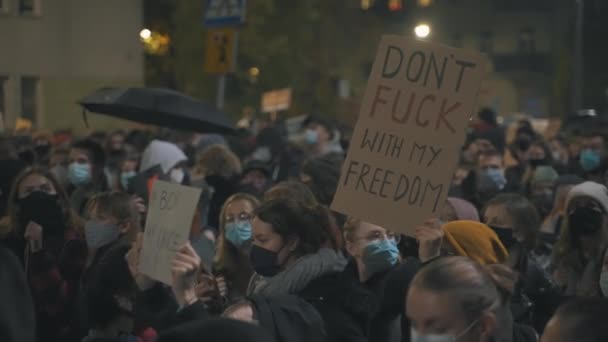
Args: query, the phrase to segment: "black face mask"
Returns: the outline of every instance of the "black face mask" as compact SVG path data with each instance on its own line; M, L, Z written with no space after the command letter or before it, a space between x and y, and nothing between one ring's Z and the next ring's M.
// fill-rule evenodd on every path
M39 158L48 156L49 153L51 149L51 146L49 145L38 145L34 147L34 151Z
M63 227L65 226L63 210L60 205L58 199L58 195L53 195L40 191L34 191L26 197L18 200L21 209L20 220L24 225L31 221L36 223L43 227L45 234L54 235L52 233L63 234Z
M255 272L265 277L271 277L279 273L281 268L278 259L278 252L274 252L258 246L254 244L251 248L250 255L250 259Z
M552 192L544 192L546 193L532 195L531 200L540 215L541 219L543 219L550 213L553 208L554 200Z
M535 168L539 166L547 165L547 161L544 159L529 159L528 162L531 167Z
M578 207L568 217L569 221L568 223L571 236L575 241L582 236L586 236L594 234L601 229L603 218L602 212L593 209L589 207Z
M517 242L517 241L513 236L513 231L512 229L493 226L488 226L493 230L494 230L497 235L499 239L502 243L508 250L512 248Z

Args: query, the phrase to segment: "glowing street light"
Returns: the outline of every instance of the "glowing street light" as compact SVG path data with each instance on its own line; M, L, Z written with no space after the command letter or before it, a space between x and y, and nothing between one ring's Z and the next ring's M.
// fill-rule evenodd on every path
M425 24L420 24L415 27L414 32L417 37L422 39L426 38L430 35L431 29L429 25Z
M147 40L151 38L152 32L148 29L142 29L140 32L140 38L143 40Z

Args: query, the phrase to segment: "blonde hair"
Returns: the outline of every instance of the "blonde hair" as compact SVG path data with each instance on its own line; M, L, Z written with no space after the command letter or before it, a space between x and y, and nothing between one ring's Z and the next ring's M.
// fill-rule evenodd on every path
M239 158L226 146L217 144L207 148L202 153L197 156L196 169L196 173L206 176L211 176L216 175L228 179L240 174L242 169Z
M232 257L228 255L229 253L225 236L225 218L227 209L229 205L235 202L240 200L247 201L251 204L254 210L261 204L258 199L251 195L246 193L236 193L228 198L224 203L220 211L219 224L219 234L217 252L214 259L215 264L221 267L225 266L227 259Z
M349 217L344 225L343 230L344 239L350 242L354 242L355 238L356 231L360 228L362 221L356 218L350 217Z

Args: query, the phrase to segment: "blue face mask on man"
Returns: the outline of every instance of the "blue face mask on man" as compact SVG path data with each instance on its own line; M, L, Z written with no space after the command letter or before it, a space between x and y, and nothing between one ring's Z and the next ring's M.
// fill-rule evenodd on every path
M312 129L307 129L305 133L305 140L306 144L310 145L314 145L318 143L319 139L319 135L317 131Z
M72 185L77 186L88 184L91 180L91 168L90 164L82 164L74 162L69 165L68 172L68 180Z
M591 149L586 149L581 152L579 159L580 164L584 171L592 171L596 169L600 166L601 162L601 157L599 152Z
M399 251L397 246L397 242L393 239L382 239L373 241L366 245L363 256L363 262L365 265L367 273L371 275L390 269L393 266L399 261Z
M120 177L121 186L126 190L128 187L130 180L138 174L134 171L128 171L126 172L121 172Z
M507 182L507 181L502 170L500 169L495 168L491 168L484 171L486 175L487 176L492 180L499 190L502 190L505 186Z
M251 222L244 220L238 220L236 221L230 222L225 225L225 235L227 240L237 247L241 247L247 242L251 240L252 232Z

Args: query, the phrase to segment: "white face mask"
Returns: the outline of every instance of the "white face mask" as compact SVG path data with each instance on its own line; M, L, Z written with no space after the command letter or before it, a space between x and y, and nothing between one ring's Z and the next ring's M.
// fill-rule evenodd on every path
M415 328L411 328L411 336L410 341L413 342L456 342L457 337L447 334L435 334L419 335Z
M479 320L479 318L474 321L466 328L463 331L456 335L446 334L432 334L420 335L414 327L411 328L411 335L410 341L413 342L455 342L461 337L465 335Z
M605 298L608 297L608 271L602 271L600 277L599 283L600 287L602 293Z
M171 181L172 181L178 184L180 184L182 183L185 176L183 169L179 168L178 169L174 169L170 171L170 176L169 174Z

